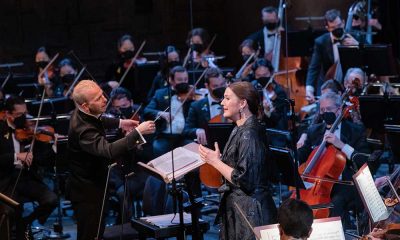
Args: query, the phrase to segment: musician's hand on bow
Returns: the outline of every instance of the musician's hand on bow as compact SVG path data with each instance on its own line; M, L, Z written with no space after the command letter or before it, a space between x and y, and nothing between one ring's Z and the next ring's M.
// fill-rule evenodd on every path
M315 98L313 91L309 90L306 90L306 99L310 104L315 102L316 101Z
M139 125L139 122L134 120L126 119L120 119L120 128L124 131L128 133L132 131L133 129Z
M197 141L202 145L207 145L207 143L206 134L204 129L198 128L196 131Z
M343 148L345 144L333 133L327 132L326 134L325 132L324 138L326 141L327 142L335 146L336 148L341 149Z
M221 154L218 145L219 144L215 142L215 149L217 150L212 150L208 148L201 145L199 147L199 153L202 160L211 165L214 166L219 162L221 162Z
M158 115L160 117L167 121L169 124L170 120L170 113L168 112L159 112ZM172 118L173 120L173 116L171 116Z
M297 149L298 149L304 146L304 144L307 138L307 134L305 133L303 133L300 138L296 144Z
M359 42L354 38L350 35L347 34L345 38L343 40L343 45L359 45Z
M16 153L17 160L22 161L20 162L28 167L31 166L33 158L33 156L32 152L23 152L21 153Z

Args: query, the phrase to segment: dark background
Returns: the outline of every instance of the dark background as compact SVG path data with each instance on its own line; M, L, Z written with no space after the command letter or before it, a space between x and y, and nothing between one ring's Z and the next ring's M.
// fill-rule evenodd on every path
M186 53L185 39L190 28L190 0L0 0L0 63L21 61L25 63L24 67L14 71L28 73L34 70L34 56L38 47L46 46L52 55L59 51L63 57L72 49L80 57L83 63L88 64L88 69L98 78L102 79L106 67L116 55L116 42L121 35L128 33L134 36L137 49L142 39L147 41L144 51L161 51L168 44L173 44L183 50L182 55ZM236 66L240 59L238 46L243 39L251 33L261 28L260 11L262 7L270 5L277 6L279 1L233 0L193 0L193 17L194 27L204 27L209 31L210 35L217 34L217 38L212 49L217 55L226 55L225 66ZM336 8L341 10L343 17L346 17L348 9L353 1L345 0L338 1L326 0L293 0L288 2L288 19L289 29L294 30L304 29L308 27L307 22L295 21L294 17L315 16L322 16L327 9ZM382 19L385 29L382 34L386 42L392 42L395 55L399 57L400 22L398 18L400 11L400 1L394 0L380 0ZM316 29L323 29L323 20L310 23ZM5 69L0 69L0 74L5 73Z

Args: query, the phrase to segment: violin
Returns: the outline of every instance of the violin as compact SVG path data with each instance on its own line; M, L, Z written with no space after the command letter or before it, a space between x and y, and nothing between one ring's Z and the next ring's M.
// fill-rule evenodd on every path
M53 127L49 126L42 126L37 128L36 135L34 132L34 128L30 127L23 129L16 129L15 132L15 136L18 141L22 142L27 141L31 141L34 139L38 141L46 143L50 143L54 138L55 131Z

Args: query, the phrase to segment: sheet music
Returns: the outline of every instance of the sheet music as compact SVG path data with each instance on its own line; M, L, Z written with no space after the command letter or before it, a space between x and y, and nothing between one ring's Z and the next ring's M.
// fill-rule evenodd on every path
M177 171L189 165L193 164L198 161L201 161L200 156L197 154L191 151L181 147L174 150L174 165L175 171ZM172 173L172 166L171 153L167 153L169 154L165 154L154 160L152 162L153 167L160 171L165 173L167 175L171 173Z
M353 177L360 193L362 198L364 199L364 203L369 212L373 222L375 223L381 220L385 219L389 216L389 212L380 195L375 185L370 171L367 166L360 169L360 171L357 176Z
M314 223L312 225L312 232L308 240L345 240L344 232L340 218L335 218L332 220L328 219L320 219L314 220ZM278 224L268 225L266 229L260 231L261 235L261 240L280 240Z

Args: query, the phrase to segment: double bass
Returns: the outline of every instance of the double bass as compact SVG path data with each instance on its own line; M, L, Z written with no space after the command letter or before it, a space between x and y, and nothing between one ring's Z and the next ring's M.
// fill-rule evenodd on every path
M314 185L308 189L300 189L300 199L306 202L310 205L321 205L328 204L332 201L330 196L334 183L353 185L353 182L339 181L339 177L342 173L346 165L346 155L334 146L327 143L324 139L319 146L313 150L306 162L300 165L298 170L300 175L304 181ZM329 217L329 209L326 208L312 210L315 218L325 218ZM334 133L341 122L348 109L347 107L336 119L329 131L330 133ZM295 198L295 193L290 197ZM348 89L345 94L347 97L348 93ZM343 100L342 107L345 105Z

